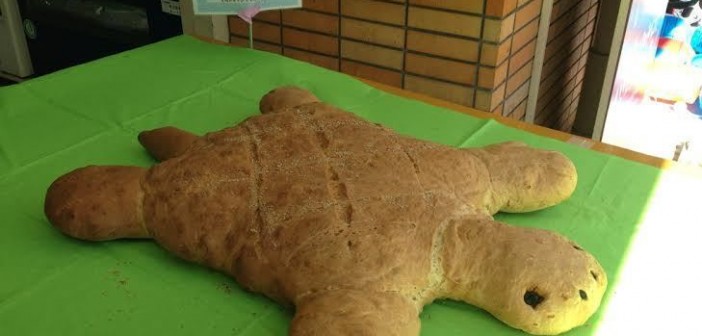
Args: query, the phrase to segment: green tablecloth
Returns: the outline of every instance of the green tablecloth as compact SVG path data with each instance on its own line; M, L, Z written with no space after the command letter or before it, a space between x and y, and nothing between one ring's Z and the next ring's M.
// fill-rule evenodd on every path
M258 98L278 85L293 84L309 88L324 100L406 134L451 145L470 146L519 139L536 146L561 150L574 160L581 176L574 196L565 203L545 211L520 215L498 215L498 219L517 225L543 227L566 234L597 256L609 274L611 285L607 298L612 297L628 248L660 171L654 168L526 133L488 120L484 120L384 93L344 75L276 55L252 50L212 45L189 37L179 37L0 90L0 335L285 335L291 314L263 297L242 291L230 278L171 257L151 241L121 241L89 244L65 237L50 227L43 214L43 197L48 184L59 175L80 166L91 164L123 164L147 166L153 163L136 141L138 131L171 124L199 133L232 125L257 112ZM521 335L478 309L461 303L442 301L428 306L422 315L423 335ZM568 335L594 335L609 301L586 326L572 331Z

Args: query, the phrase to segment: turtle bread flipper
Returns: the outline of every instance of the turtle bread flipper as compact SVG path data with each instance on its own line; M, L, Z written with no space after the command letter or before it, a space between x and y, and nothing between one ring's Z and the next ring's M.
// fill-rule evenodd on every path
M88 166L71 171L56 179L49 187L45 197L44 211L50 223L66 235L83 240L98 241L111 240L123 238L149 238L149 234L145 227L142 214L143 194L141 181L146 171L146 168L123 166Z

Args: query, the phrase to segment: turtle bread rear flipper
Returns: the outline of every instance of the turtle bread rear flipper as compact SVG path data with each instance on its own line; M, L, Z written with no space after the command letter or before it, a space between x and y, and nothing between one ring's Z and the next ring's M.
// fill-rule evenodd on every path
M138 136L139 142L154 159L161 162L181 155L200 137L194 134L178 128L169 126L140 132ZM321 102L318 98L310 92L304 89L294 86L282 86L274 89L265 94L261 99L259 103L259 111L263 114L270 113L311 103Z

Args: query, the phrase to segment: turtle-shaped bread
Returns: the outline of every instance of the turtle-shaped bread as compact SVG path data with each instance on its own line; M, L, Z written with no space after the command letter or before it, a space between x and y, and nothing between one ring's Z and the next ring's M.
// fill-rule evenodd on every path
M573 163L563 154L509 142L478 148L457 148L408 137L318 100L312 93L296 87L280 87L266 94L260 102L261 114L248 118L236 126L199 136L169 126L141 133L138 138L150 154L160 162L149 168L122 166L87 166L63 175L50 185L45 201L45 213L52 224L70 237L98 241L126 238L150 238L180 258L218 270L234 278L242 287L296 308L289 335L419 335L422 307L437 299L456 299L483 309L510 326L535 334L558 334L584 324L599 307L608 279L597 260L569 239L552 231L513 226L495 221L492 216L499 211L526 212L553 206L571 196L578 180Z

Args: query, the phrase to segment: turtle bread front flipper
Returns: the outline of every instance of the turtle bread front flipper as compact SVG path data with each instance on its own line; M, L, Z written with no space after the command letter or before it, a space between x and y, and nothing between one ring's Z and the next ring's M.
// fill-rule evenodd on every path
M142 212L142 205L143 193L141 181L147 169L139 167L119 166L87 166L70 172L56 179L49 187L45 197L44 211L46 216L51 224L66 235L83 240L98 241L111 240L123 238L149 238L149 234L145 227Z
M521 142L506 142L479 148L465 149L481 159L488 169L493 190L493 196L496 209L503 212L520 213L535 211L554 206L568 199L575 191L578 177L575 165L567 156L559 152L531 147Z

